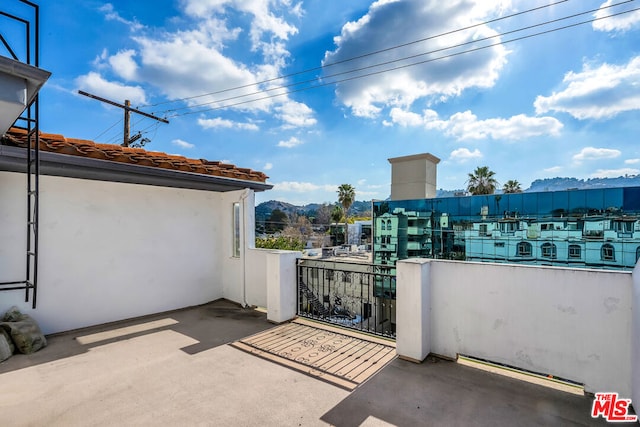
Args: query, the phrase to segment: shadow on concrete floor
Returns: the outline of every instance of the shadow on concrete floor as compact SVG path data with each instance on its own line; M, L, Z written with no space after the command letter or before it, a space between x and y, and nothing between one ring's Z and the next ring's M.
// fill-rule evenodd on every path
M376 419L398 426L473 426L584 425L607 425L604 419L591 419L592 397L575 395L472 368L449 361L430 358L421 365L396 359L374 377L354 391L320 419L330 424L338 426L359 426L368 419Z
M165 330L171 330L195 339L199 342L181 349L186 353L195 354L228 343L273 327L266 319L266 314L249 308L245 308L226 300L217 300L204 305L150 315L47 336L48 345L43 349L30 355L16 354L0 364L0 374L76 355L87 352L90 348Z

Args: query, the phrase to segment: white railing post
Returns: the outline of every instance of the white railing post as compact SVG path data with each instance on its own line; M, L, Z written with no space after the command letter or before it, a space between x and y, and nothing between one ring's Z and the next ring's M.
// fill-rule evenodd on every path
M272 251L267 254L266 276L267 282L267 318L270 322L277 323L287 322L296 316L297 292L297 259L301 257L301 252L285 251Z
M396 264L396 350L399 357L403 359L415 362L422 362L430 352L430 337L431 290L430 270L432 265L429 259L408 259L400 261Z

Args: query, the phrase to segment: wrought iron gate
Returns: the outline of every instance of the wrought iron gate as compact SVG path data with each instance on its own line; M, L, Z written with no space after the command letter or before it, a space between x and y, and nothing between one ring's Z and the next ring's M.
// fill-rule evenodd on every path
M389 337L395 337L395 316L396 312L395 295L396 277L389 272L387 266L307 259L299 259L297 265L298 287L298 315L373 334Z

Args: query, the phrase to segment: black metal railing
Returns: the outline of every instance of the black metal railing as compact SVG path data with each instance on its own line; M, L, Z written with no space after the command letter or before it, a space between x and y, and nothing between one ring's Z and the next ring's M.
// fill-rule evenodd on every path
M298 315L373 334L389 337L395 337L395 291L396 277L387 266L330 261L299 259L297 265L298 287Z

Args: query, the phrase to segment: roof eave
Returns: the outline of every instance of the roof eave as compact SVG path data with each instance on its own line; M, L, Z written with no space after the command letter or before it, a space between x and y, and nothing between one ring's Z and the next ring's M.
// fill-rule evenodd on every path
M135 165L85 157L40 151L40 173L44 175L127 183L223 192L250 189L257 192L265 191L271 189L273 185L261 182L194 173L161 168ZM26 148L0 145L0 171L26 172Z

